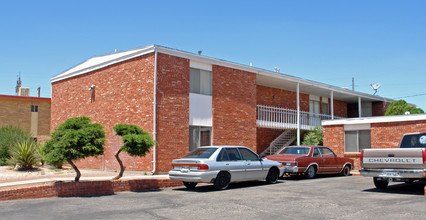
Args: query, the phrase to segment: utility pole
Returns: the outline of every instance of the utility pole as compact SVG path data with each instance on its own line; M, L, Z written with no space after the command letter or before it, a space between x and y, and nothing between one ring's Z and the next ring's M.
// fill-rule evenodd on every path
M354 77L352 77L352 91L355 91L355 88Z

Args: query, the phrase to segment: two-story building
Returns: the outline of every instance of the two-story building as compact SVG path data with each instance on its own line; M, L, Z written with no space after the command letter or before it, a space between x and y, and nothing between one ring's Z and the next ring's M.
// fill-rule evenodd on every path
M86 168L119 169L114 155L121 145L121 137L114 135L113 126L119 123L136 124L152 134L158 144L143 158L125 155L123 160L129 170L143 170L157 172L165 172L169 170L172 159L181 157L191 150L204 145L244 145L263 155L271 154L296 141L308 130L321 125L321 121L352 116L382 116L391 100L304 79L280 73L155 45L142 48L95 57L84 62L52 78L52 98L51 131L70 117L87 116L104 126L107 132L106 150L103 156L82 160L79 165Z

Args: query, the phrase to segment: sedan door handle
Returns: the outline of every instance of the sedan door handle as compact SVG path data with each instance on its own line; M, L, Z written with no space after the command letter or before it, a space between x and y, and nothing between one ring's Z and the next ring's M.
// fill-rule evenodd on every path
M224 165L229 165L229 163L228 163Z

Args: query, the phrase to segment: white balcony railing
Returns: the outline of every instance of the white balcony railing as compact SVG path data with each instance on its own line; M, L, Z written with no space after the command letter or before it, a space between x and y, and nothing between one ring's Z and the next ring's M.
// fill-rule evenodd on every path
M261 127L283 129L297 129L297 110L293 109L283 108L274 107L270 106L257 105L257 126ZM300 129L304 130L308 130L312 129L317 126L321 126L321 120L331 120L331 115L312 113L304 111L300 111ZM339 119L343 117L334 116L334 119Z

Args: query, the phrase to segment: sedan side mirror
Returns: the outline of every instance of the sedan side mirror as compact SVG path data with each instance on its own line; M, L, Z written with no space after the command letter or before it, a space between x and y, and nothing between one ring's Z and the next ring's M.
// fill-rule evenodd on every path
M260 156L258 156L258 160L261 161L263 161L263 158Z

